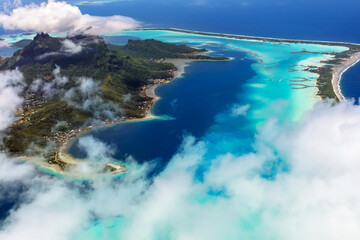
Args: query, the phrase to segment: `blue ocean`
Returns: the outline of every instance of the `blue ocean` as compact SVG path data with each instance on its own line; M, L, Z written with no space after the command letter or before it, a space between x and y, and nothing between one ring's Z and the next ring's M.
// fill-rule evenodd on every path
M134 1L116 1L112 3L100 5L79 5L80 9L87 13L97 15L112 15L121 13L121 15L130 16L142 22L145 27L168 27L188 29L202 31L259 36L267 37L333 41L339 41L360 43L360 33L357 29L360 23L360 3L355 0L347 0L342 4L334 0L319 0L315 1L307 0L295 0L273 1L264 0L244 1L227 0L223 1L210 0L204 1L194 1L190 0L184 1L176 0L168 1L156 0L152 1L140 0Z
M360 23L360 3L355 0L349 0L341 4L334 0L322 0L314 1L308 0L280 1L276 2L261 0L243 2L239 1L209 1L203 4L191 4L191 1L176 1L166 2L154 0L156 1L141 1L143 9L138 7L139 1L119 2L97 6L79 6L85 11L94 14L101 12L105 14L117 14L117 9L121 9L122 14L131 16L143 22L150 27L170 27L204 31L269 37L349 42L360 43L360 31L356 31ZM342 87L346 97L359 99L360 91L357 87L353 88L353 77L348 73L344 75ZM350 71L360 71L359 64Z
M356 104L359 104L360 90L359 81L360 83L360 65L358 62L356 65L350 68L343 74L341 83L341 87L343 95L347 98L352 99L354 100Z
M314 40L333 41L360 43L360 31L356 31L360 23L360 3L355 0L348 0L341 4L334 0L320 0L316 1L304 0L266 1L268 0L240 1L228 0L219 2L214 0L202 1L182 1L178 0L168 1L155 0L151 1L142 0L128 1L106 1L102 4L95 0L83 1L74 0L69 2L76 4L86 2L86 4L79 4L78 7L85 13L102 16L119 14L132 17L142 22L144 27L168 27L202 31L267 37ZM342 88L346 97L358 99L360 92L352 83L353 76L349 72L343 76ZM4 49L0 49L1 56L9 56L14 52ZM42 2L39 0L24 0L23 3L36 2ZM360 67L358 63L351 71L359 71ZM0 34L5 34L4 30L0 26Z
M334 0L323 0L313 1L309 0L279 1L275 2L263 0L247 1L234 1L230 0L218 2L213 0L200 2L192 1L140 1L133 1L115 2L102 5L79 5L82 10L91 14L99 14L106 15L117 14L120 8L121 13L135 18L143 22L145 27L169 27L203 31L257 36L281 38L333 41L360 43L360 32L356 30L360 24L360 3L355 0L348 0L341 4ZM360 89L353 84L358 75L355 73L360 71L360 64L356 65L348 73L344 74L342 84L344 97L358 99L360 96Z
M284 123L290 126L300 121L320 100L317 94L316 81L317 75L304 70L304 66L318 66L330 57L324 54L296 53L305 48L311 52L343 52L346 48L309 44L281 44L265 42L247 41L160 30L127 31L106 36L106 41L116 44L125 44L128 39L154 39L177 44L185 44L210 50L210 55L231 57L230 61L197 61L189 63L182 76L156 88L155 92L161 99L152 106L152 113L165 118L121 123L109 127L96 129L86 134L115 149L114 158L131 166L134 161L139 166L149 164L151 168L151 177L160 183L169 181L180 188L150 187L151 193L147 195L148 185L144 186L126 182L124 186L121 178L110 183L105 180L79 187L80 199L85 202L89 196L91 214L79 217L86 219L81 226L70 233L71 239L174 239L178 225L185 233L195 231L189 223L173 219L197 219L198 214L215 222L214 226L223 225L232 229L241 229L244 239L266 239L271 225L266 226L263 232L256 230L265 217L280 214L276 209L262 219L262 211L267 205L266 196L257 196L250 187L266 189L277 175L284 177L289 169L285 157L269 153L271 161L266 161L254 171L247 171L257 159L251 154L262 147L254 144L260 129L270 122ZM129 16L141 21L144 27L166 27L213 32L282 38L349 42L360 43L360 33L357 29L360 23L360 3L355 0L346 0L343 5L334 0L237 1L233 0L217 1L168 1L156 0L112 1L108 3L94 4L89 1L77 5L84 13L101 16L119 14ZM226 202L233 197L222 186L202 185L205 173L218 158L225 158L224 165L236 159L244 161L245 177L241 181L228 184L241 190L239 202ZM360 78L360 63L344 74L341 86L345 97L359 99L360 87L356 87ZM6 218L21 202L21 194L27 190L14 188L4 192L10 196L0 203L0 220ZM87 157L75 140L69 151L73 156L81 158ZM296 89L291 81L305 77L309 82L306 88ZM195 239L240 239L225 228L226 235ZM147 199L166 198L165 204L154 205ZM166 222L167 209L171 213L176 212L175 216L169 216L174 222ZM70 189L78 187L78 182L66 182ZM230 218L223 218L216 213L231 212ZM10 55L15 49L5 49L1 56ZM215 175L216 179L227 181L227 176ZM278 188L273 188L272 200L276 199ZM70 205L81 207L76 201L72 202L69 193ZM297 182L285 186L296 189ZM44 198L41 203L51 202L52 198ZM185 206L180 212L173 211L180 206ZM228 169L229 176L239 175ZM282 209L280 201L273 204ZM326 188L318 180L319 188ZM245 202L250 198L255 200L250 203ZM200 214L196 209L206 209ZM138 203L145 208L138 209ZM194 164L186 162L194 159ZM172 202L172 197L180 199ZM141 237L133 237L134 232ZM145 229L138 226L151 226ZM255 161L247 163L248 158ZM182 239L191 239L184 235ZM208 233L204 231L197 236ZM141 205L144 196L145 204ZM160 222L158 226L151 225Z

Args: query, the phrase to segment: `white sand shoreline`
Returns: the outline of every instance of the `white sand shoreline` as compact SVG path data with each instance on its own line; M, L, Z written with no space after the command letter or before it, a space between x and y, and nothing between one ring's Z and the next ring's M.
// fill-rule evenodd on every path
M347 71L350 68L357 64L360 60L360 53L356 53L347 61L340 66L334 69L333 73L332 82L333 89L339 101L342 101L346 99L342 93L340 84L341 82L343 73Z

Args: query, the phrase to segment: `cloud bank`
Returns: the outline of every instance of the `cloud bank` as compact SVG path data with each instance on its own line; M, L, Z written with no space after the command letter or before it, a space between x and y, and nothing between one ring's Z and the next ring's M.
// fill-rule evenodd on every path
M99 34L119 32L120 31L135 28L139 26L139 22L131 18L117 15L105 17L93 16L87 14L83 14L78 7L69 4L63 1L48 0L50 1L39 4L31 4L24 6L20 6L7 13L0 13L0 26L7 30L15 30L17 29L51 33L62 32L85 32L89 34Z
M225 152L212 157L207 154L211 146L208 138L201 142L191 137L186 137L183 144L162 173L150 181L144 177L150 166L131 166L121 182L101 179L93 182L85 188L79 186L66 184L66 180L57 179L39 178L30 180L29 200L11 212L0 232L0 239L20 239L25 238L48 239L91 239L92 227L96 227L97 238L106 239L276 239L281 240L314 239L360 239L360 193L357 188L360 177L360 164L358 160L360 139L356 133L360 131L360 107L347 103L341 103L334 106L330 103L319 103L300 123L293 125L280 124L274 119L270 120L259 131L253 143L254 151L238 155ZM97 156L102 155L107 146L98 143L92 139L85 139L83 146L89 145ZM205 162L210 163L201 180L197 177L198 167ZM232 112L228 111L229 117L233 117ZM93 149L99 146L99 151Z
M98 239L245 239L310 240L325 239L334 240L343 239L356 240L360 238L360 193L357 186L360 181L360 136L360 106L355 106L350 102L343 102L335 105L321 102L298 123L279 123L275 118L268 121L258 132L252 143L254 150L237 155L226 151L216 155L211 154L211 147L221 142L235 143L241 134L234 134L223 141L225 133L220 130L210 137L206 136L200 141L192 137L186 137L178 152L160 174L152 179L146 177L152 165L138 166L130 160L127 174L121 180L97 179L86 184L36 174L33 167L26 165L18 165L4 154L0 152L0 191L8 194L0 195L0 201L6 201L9 193L16 192L12 198L18 200L17 192L26 189L17 204L8 214L0 229L0 239L91 239L95 231ZM0 130L4 130L14 119L14 113L23 101L20 94L24 87L22 74L17 70L0 73ZM90 78L78 78L69 98L80 97L85 104L78 107L91 109L102 104L97 101L98 82ZM80 146L92 161L111 159L113 151L111 147L91 137L80 139ZM55 67L52 81L45 83L41 79L32 86L33 90L45 92L60 91L69 79L61 74L61 68ZM245 117L251 105L234 105L220 117L233 119ZM92 171L92 167L80 165L83 171ZM280 112L284 103L275 101ZM199 176L200 166L204 174Z
M22 73L17 69L16 70L1 72L0 75L0 131L5 130L15 119L14 115L16 110L22 105L23 99L20 95L24 87L24 81Z
M5 41L1 41L0 39L0 48L5 47L10 47L10 44Z

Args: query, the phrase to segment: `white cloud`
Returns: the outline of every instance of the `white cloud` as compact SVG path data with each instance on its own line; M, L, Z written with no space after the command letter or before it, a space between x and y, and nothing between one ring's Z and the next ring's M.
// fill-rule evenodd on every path
M5 41L0 41L0 48L5 47L10 47L9 43L8 43Z
M95 124L101 123L101 119L113 119L122 114L117 105L110 101L104 101L102 97L102 93L100 89L100 85L99 81L86 77L81 77L72 79L74 87L67 89L65 87L70 80L67 76L61 74L61 69L57 65L53 72L53 79L50 81L46 81L42 79L35 79L29 87L32 92L38 94L42 94L46 97L50 98L56 96L62 97L63 100L67 102L68 105L81 110L91 112L94 118L92 123Z
M117 115L121 114L121 112L117 105L110 101L106 102L102 99L101 94L102 94L99 87L100 83L98 81L91 78L83 77L75 79L75 86L65 92L64 97L68 104L69 105L78 109L86 111L91 112L96 119L100 118L114 119Z
M75 43L69 39L64 39L66 40L62 41L62 46L60 50L59 51L55 51L42 54L35 57L36 60L42 60L48 58L46 57L55 56L64 56L69 57L76 54L80 53L84 49L83 44L85 45L84 42Z
M74 230L75 226L80 226L83 220L86 220L89 216L89 214L81 204L81 199L77 192L72 191L64 185L55 180L51 181L43 178L35 181L30 179L26 179L33 184L38 184L38 186L32 186L29 195L34 195L34 196L30 204L24 203L21 208L21 209L13 211L10 218L8 218L6 223L10 224L7 230L0 233L0 238L3 239L13 240L20 239L29 239L48 240L46 239L62 240L69 239L70 233ZM54 185L49 188L45 188L45 184L49 184ZM16 222L16 225L12 225L11 222ZM64 198L65 194L68 197Z
M19 29L24 30L30 30L38 32L46 32L51 33L68 31L72 32L75 31L83 31L90 34L96 34L111 33L134 28L139 26L139 22L131 18L117 15L105 17L93 16L86 14L82 14L79 8L62 1L49 0L48 2L44 2L40 4L31 4L19 7L13 10L9 14L5 13L0 13L0 24L4 29L11 30Z
M62 184L63 180L53 179L41 179L35 184L31 184L31 199L13 211L0 232L0 239L19 239L23 238L50 239L77 239L73 236L81 236L86 239L91 237L83 232L95 226L90 217L96 218L97 237L103 239L186 239L276 239L280 240L321 239L337 240L342 239L360 239L360 193L357 186L360 181L360 165L358 161L360 138L356 133L360 131L360 107L344 102L334 106L330 103L319 103L299 124L283 125L271 119L258 133L254 143L254 151L238 156L225 152L221 155L209 157L209 144L205 136L203 143L191 137L186 138L178 153L172 159L163 172L151 181L146 180L147 167L139 170L139 166L129 166L129 171L120 182L100 179L88 184L84 193L80 195L76 184L68 185ZM94 151L100 157L110 149L92 138L82 144L90 149L100 146L101 151ZM210 164L202 180L196 178L197 168L204 163ZM264 178L262 174L273 171L273 178ZM276 170L282 163L288 167ZM39 184L47 187L38 188Z
M5 129L15 120L14 115L17 109L22 105L23 99L20 94L22 91L24 86L23 77L22 73L18 69L9 71L0 72L0 131Z
M91 78L82 77L77 79L78 83L79 81L79 89L81 94L85 97L90 97L88 96L92 94L97 91L98 91L98 89L99 83Z
M55 68L53 71L53 79L50 81L46 81L42 79L35 79L31 84L29 87L32 92L36 93L40 92L46 96L47 97L52 97L60 94L64 94L64 89L62 88L66 85L65 84L69 82L69 78L66 76L61 75L61 69L57 64Z
M79 148L85 151L88 160L95 162L98 161L108 161L108 162L113 159L112 156L114 154L114 150L109 146L97 139L92 136L87 136L85 137L81 137L79 140Z
M126 94L122 97L123 102L125 103L129 103L130 102L132 98L132 94L130 93Z
M126 239L133 235L137 239L156 238L160 232L171 232L170 239L293 239L358 239L360 235L360 193L357 186L360 179L359 150L360 139L356 133L360 127L360 107L347 103L342 103L334 107L321 103L308 115L303 123L291 128L280 126L274 121L270 121L258 135L254 153L237 156L228 154L212 159L212 166L205 174L204 182L194 181L194 170L205 158L203 145L192 144L176 157L156 180L148 192L142 196L142 200L131 219L129 226L122 237ZM261 177L267 167L279 160L282 156L289 166L289 171L278 171L273 180ZM222 194L208 195L210 189L220 190ZM173 169L173 164L179 166ZM140 227L143 231L136 231Z
M64 40L63 43L64 51L69 53L74 54L80 53L83 49L81 45L82 44L76 44L72 41L68 39Z
M14 159L8 158L5 154L1 153L0 154L0 182L5 182L16 181L24 179L26 177L34 175L34 168L27 164L15 164L16 160Z
M114 150L109 146L101 141L91 136L80 137L78 145L81 150L85 152L87 161L82 163L80 162L75 171L82 172L99 172L104 170L104 165L114 160L113 158Z
M68 105L81 110L91 112L95 118L94 121L98 121L103 118L110 119L114 119L116 116L121 115L121 111L116 104L110 101L107 102L103 100L99 81L95 80L91 78L83 77L72 79L74 87L67 89L65 87L70 80L67 76L61 74L61 69L57 64L53 72L53 79L51 80L35 79L29 87L32 92L38 94L42 94L46 97L51 98L55 96L59 96L66 101Z
M283 145L286 159L291 159L291 163L294 169L293 172L297 174L312 177L319 177L324 178L340 176L347 173L355 171L360 171L360 162L357 160L360 155L360 148L358 148L360 141L360 137L357 133L360 129L360 107L352 105L351 103L343 103L339 104L335 107L330 107L331 103L321 104L316 105L314 110L309 113L303 124L294 131L283 135L275 142L277 148ZM285 149L293 149L290 151L285 151Z
M36 92L40 90L38 89L40 89L43 82L42 79L35 79L30 86L31 87L29 87L32 92Z
M68 84L69 78L66 76L61 75L60 70L61 72L61 70L60 66L56 65L54 71L53 69L53 74L55 78L54 81L55 81L57 85L62 86L66 84L67 82Z
M21 6L22 4L21 0L12 0L14 1L9 0L5 0L3 4L2 4L4 11L8 13L9 12L13 9Z

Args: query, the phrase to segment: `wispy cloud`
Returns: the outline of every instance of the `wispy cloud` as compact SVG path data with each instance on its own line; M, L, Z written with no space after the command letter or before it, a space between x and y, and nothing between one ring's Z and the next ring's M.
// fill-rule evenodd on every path
M9 12L13 9L21 6L22 5L22 1L20 0L5 0L2 5L4 12Z
M15 119L14 115L16 111L21 105L24 99L20 96L25 84L23 76L21 72L17 68L16 70L1 72L0 75L0 131L5 130Z
M91 112L93 115L97 120L106 118L107 119L113 119L117 116L121 115L121 111L115 103L111 102L105 102L102 97L101 98L102 93L99 87L100 86L100 82L91 78L84 77L80 77L75 79L75 86L71 88L64 93L64 100L71 106L81 110Z
M71 80L66 76L61 74L61 68L57 65L53 72L51 80L45 80L42 78L35 79L29 87L30 91L35 94L40 94L46 98L60 97L62 99L67 102L68 105L80 110L90 112L94 118L90 121L101 121L103 119L112 119L123 114L116 104L110 101L104 101L102 97L102 93L100 89L100 82L91 78L85 77L78 77ZM65 86L70 80L73 85L71 88L65 88Z
M0 41L0 48L5 47L10 47L10 44L5 41Z
M81 44L77 44L72 41L68 39L65 39L63 42L64 51L67 52L71 54L75 54L80 53L83 49L82 45Z

